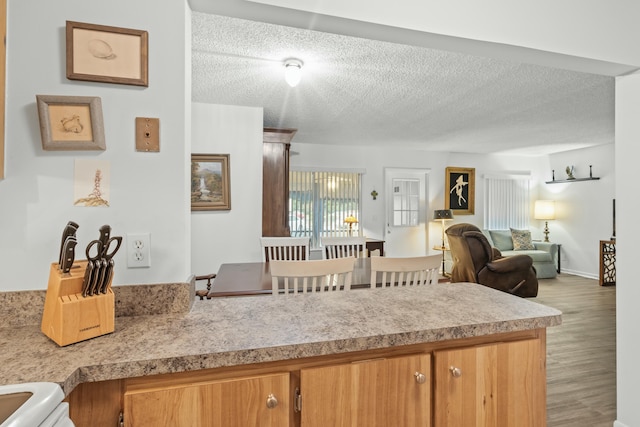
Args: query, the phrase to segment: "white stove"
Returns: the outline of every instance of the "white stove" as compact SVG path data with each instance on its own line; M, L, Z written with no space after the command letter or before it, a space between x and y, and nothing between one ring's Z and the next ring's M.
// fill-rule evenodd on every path
M40 382L8 385L0 385L0 427L74 427L73 423L69 417L69 410L68 403L63 402L64 394L60 386L54 383Z

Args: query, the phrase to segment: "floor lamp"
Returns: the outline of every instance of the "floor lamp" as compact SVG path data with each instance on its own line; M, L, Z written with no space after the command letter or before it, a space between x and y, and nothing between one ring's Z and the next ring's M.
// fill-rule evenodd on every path
M445 221L452 220L453 218L453 213L451 209L445 209L443 210L434 210L434 221L441 221L442 229L442 239L440 247L435 247L433 248L442 251L442 274L446 276L445 267L445 253L447 249L445 245Z

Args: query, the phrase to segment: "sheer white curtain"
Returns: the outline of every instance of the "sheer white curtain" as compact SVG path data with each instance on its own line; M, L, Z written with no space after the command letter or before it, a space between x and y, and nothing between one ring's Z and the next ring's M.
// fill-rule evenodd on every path
M530 175L485 175L484 226L485 229L507 229L511 228L522 229L528 229L530 222Z

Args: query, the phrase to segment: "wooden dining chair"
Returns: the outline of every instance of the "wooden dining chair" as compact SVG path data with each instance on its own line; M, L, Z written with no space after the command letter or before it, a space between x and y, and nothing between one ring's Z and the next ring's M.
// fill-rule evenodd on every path
M367 257L366 241L366 237L359 237L322 237L322 243L323 249L322 251L323 259L331 259L347 257L353 257L358 258L363 257Z
M370 288L377 288L379 283L381 287L410 286L432 284L438 282L441 259L441 255L432 255L430 256L400 258L378 257L371 257L371 273Z
M351 289L352 274L354 269L355 258L339 258L328 260L292 261L282 261L274 260L270 262L270 271L272 278L272 295L289 295L302 293L327 292Z
M261 237L261 242L263 262L269 262L273 260L308 260L310 254L309 250L310 242L310 237Z
M203 300L205 296L208 300L212 298L209 294L212 288L212 280L218 276L214 273L210 273L212 274L195 276L195 281L207 280L206 289L196 290L195 294L202 300Z

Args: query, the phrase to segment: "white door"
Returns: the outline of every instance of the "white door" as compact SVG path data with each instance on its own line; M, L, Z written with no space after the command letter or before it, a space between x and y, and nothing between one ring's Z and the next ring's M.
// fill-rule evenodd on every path
M429 170L422 169L385 168L385 196L386 210L385 255L391 257L400 257L423 256L428 254L426 221L427 217L427 179Z

